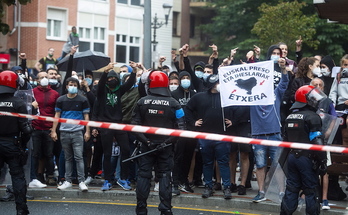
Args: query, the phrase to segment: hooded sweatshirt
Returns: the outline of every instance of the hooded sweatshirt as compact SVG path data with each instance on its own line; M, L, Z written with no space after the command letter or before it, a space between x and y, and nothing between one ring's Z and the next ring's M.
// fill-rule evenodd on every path
M191 97L195 94L197 94L191 88L192 84L192 80L191 82L191 86L188 89L188 91L184 91L186 90L181 86L181 80L183 76L189 76L191 80L191 75L186 71L182 71L179 75L179 85L180 85L177 89L172 92L171 93L173 98L175 98L180 104L183 108L184 108L189 101Z
M274 90L278 85L282 76L281 71L281 70L278 63L274 63ZM271 60L272 53L274 49L276 49L280 50L280 57L282 57L282 50L278 47L280 46L275 45L271 45L273 46L270 46L267 52L266 59L267 60Z
M93 111L92 119L94 120L106 122L118 122L118 123L122 122L123 114L122 116L122 111L121 98L125 93L127 91L135 84L136 74L132 72L127 82L120 86L121 81L119 76L114 76L118 82L118 86L113 90L109 89L106 85L108 74L104 72L101 77L98 85L98 89L97 98L94 104ZM111 73L112 71L108 72Z
M195 64L194 69L193 71L190 64L190 61L188 57L184 57L184 61L185 69L191 76L191 85L196 92L203 92L207 90L203 83L203 79L202 78L198 78L195 74L195 72L194 70L198 67L200 67L204 69L205 65L204 62L201 61Z
M55 114L55 109L56 101L59 97L60 96L58 92L54 90L49 86L46 88L39 86L35 88L34 87L33 92L34 96L39 106L38 111L38 112L40 116L48 116L53 117ZM35 129L40 130L48 130L52 128L53 122L48 121L36 120L32 120L32 125Z
M324 84L324 93L327 95L329 95L334 79L335 78L331 77L331 74L328 76L321 76L320 78L323 80ZM320 61L320 64L324 64L329 68L330 72L332 72L332 70L335 65L335 63L331 56L327 55Z

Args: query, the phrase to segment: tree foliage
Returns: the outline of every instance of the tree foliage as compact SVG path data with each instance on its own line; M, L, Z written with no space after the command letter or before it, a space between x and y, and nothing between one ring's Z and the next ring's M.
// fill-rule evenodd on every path
M316 32L317 32L315 36L318 41L320 41L320 44L316 54L319 54L324 56L327 55L331 55L334 59L336 63L338 63L341 57L346 53L347 53L348 47L348 37L347 39L348 31L348 25L333 23L328 23L327 20L323 19L317 19L316 24Z
M348 25L328 23L326 19L319 19L312 0L267 0L267 4L259 0L215 0L209 7L215 11L216 16L212 19L211 23L201 26L202 31L211 38L211 43L218 45L220 56L227 56L232 48L239 47L238 58L244 58L246 52L252 49L254 44L259 46L264 50L274 43L283 42L289 45L290 52L294 53L295 49L294 42L301 35L304 43L303 50L305 56L309 56L317 54L326 55L330 54L337 61L348 49Z
M261 15L251 31L257 35L259 39L259 43L262 47L266 47L271 44L275 44L281 41L285 43L289 46L293 45L293 48L295 48L295 41L301 36L303 41L310 47L317 49L319 42L318 40L312 40L316 32L315 25L316 19L316 15L312 15L308 16L304 15L301 10L307 4L303 2L301 3L295 1L293 2L282 2L274 6L271 6L265 3L262 4L259 8Z
M5 15L5 8L10 6L12 5L16 5L16 3L23 4L21 5L26 5L26 4L31 2L31 0L0 0L0 32L4 35L5 35L10 32L10 28L8 24L2 21Z
M253 45L258 43L258 39L255 35L251 34L251 29L260 16L258 8L262 3L264 1L256 0L216 0L209 6L216 14L211 23L201 26L201 28L205 34L209 35L213 43L217 45L219 49L219 56L226 56L230 54L230 50L236 47L240 47L235 58L239 58L243 59L247 51L253 49ZM278 2L278 0L270 0L267 2Z

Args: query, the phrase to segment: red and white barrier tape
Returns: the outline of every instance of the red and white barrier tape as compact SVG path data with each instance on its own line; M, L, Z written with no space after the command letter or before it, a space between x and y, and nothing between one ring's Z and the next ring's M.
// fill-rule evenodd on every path
M194 138L211 140L220 141L233 142L247 144L255 144L260 145L281 147L294 148L300 149L322 151L327 151L339 153L348 153L348 148L343 147L315 145L311 144L303 143L298 143L281 141L277 141L256 139L234 136L224 135L209 133L170 129L144 126L124 124L114 123L109 123L93 121L78 120L59 118L39 116L24 114L5 112L0 111L0 115L3 115L17 117L40 120L56 122L72 124L76 124L93 127L127 131L145 133L161 135L174 136L190 138Z

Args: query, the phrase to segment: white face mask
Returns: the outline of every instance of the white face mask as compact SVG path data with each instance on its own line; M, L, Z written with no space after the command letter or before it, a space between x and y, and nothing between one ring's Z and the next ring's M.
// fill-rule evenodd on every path
M330 71L328 71L328 68L322 68L321 71L322 75L328 77L330 75Z
M47 86L48 86L49 82L50 81L46 78L44 78L40 80L40 85L44 87Z
M170 92L171 91L173 91L177 89L179 85L169 85Z
M314 76L321 77L322 76L321 71L319 67L317 67L313 69L312 72L314 75Z

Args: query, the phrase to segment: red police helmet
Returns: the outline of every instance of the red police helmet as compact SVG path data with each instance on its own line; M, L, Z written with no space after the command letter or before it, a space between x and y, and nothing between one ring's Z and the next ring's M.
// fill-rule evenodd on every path
M149 75L148 79L149 81L149 87L148 92L151 94L165 96L171 96L171 94L168 87L169 85L169 80L168 75L161 71L152 71Z
M169 79L167 75L164 72L160 71L152 71L149 76L149 88L167 87L169 86Z
M18 84L18 76L15 72L9 71L8 70L6 71L0 72L0 94L9 93L13 93L16 91Z
M314 86L306 85L301 87L296 91L295 96L295 101L305 103L307 103L307 98L306 96L312 89L316 88Z
M297 90L295 94L295 102L290 109L296 109L301 108L307 105L307 104L313 107L315 107L317 104L324 96L318 96L323 94L319 89L314 87L315 86L308 85L304 85Z

